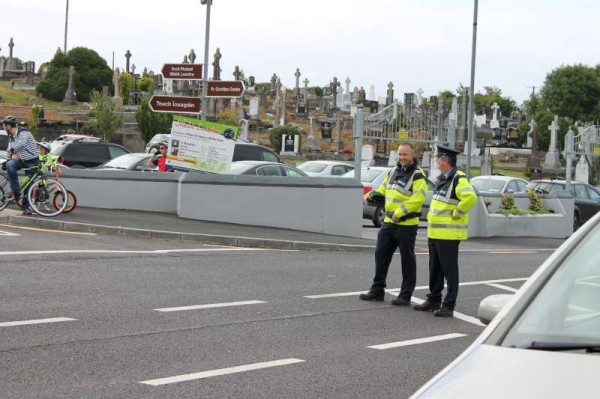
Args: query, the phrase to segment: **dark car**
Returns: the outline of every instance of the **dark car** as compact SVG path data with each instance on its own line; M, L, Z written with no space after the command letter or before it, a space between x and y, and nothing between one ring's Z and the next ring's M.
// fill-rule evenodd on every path
M305 177L309 177L306 173L292 166L276 162L254 161L238 161L236 162L232 162L230 170L227 174L242 174L249 175L272 176Z
M7 150L9 141L9 137L6 131L2 130L0 130L0 159L4 158L8 159L8 154L6 150Z
M600 190L590 184L574 181L571 184L571 192L574 198L574 213L573 228L575 230L596 214L600 209ZM538 193L546 194L566 189L566 181L561 179L533 180L526 186L526 189L532 189Z
M261 145L249 143L240 142L236 142L235 145L233 157L232 162L249 160L256 161L264 161L282 163L282 161L280 157L268 148Z
M57 156L59 163L74 168L89 168L99 166L112 159L125 154L130 153L130 151L123 147L114 143L110 143L77 139L78 140L69 141L61 143L52 143L51 154Z

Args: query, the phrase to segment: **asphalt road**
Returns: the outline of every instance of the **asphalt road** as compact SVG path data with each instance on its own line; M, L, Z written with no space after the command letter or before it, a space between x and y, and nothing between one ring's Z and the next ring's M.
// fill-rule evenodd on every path
M515 291L552 252L552 248L527 248L527 242L506 240L502 248L486 246L485 241L460 248L461 286L455 318L437 319L430 314L389 305L393 292L381 303L359 301L357 293L368 290L374 269L372 253L312 251L287 251L209 246L187 242L151 240L123 236L51 231L0 225L0 395L4 398L339 398L388 397L405 398L461 353L484 328L475 320L478 302L487 295ZM427 256L422 231L417 245L419 276L414 301L424 300L427 290ZM400 287L399 256L390 270L389 288Z

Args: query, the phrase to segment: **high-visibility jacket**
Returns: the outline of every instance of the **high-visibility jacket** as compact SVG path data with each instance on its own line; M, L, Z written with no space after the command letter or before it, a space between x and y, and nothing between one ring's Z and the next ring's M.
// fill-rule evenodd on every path
M468 212L473 208L477 201L477 196L473 187L470 183L464 172L455 169L449 173L447 180L442 173L438 179L434 195L432 199L427 217L428 223L428 238L448 240L466 240L468 233ZM453 215L458 218L453 219Z
M403 171L399 166L391 170L385 178L383 183L375 191L374 195L379 194L385 197L385 208L386 216L384 220L385 223L393 223L391 217L394 213L400 221L395 224L402 225L417 225L421 211L428 189L428 185L426 181L425 173L414 162Z

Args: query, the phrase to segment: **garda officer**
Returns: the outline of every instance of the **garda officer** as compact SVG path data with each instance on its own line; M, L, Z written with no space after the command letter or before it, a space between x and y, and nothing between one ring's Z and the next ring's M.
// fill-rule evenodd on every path
M381 186L376 190L369 192L367 200L380 196L385 197L385 206L386 216L378 235L375 253L375 276L369 292L360 294L359 298L363 300L384 301L387 273L395 250L399 248L401 256L401 263L403 279L400 294L391 303L398 306L408 306L416 284L416 258L414 250L419 219L428 188L425 174L417 165L414 155L414 149L410 143L402 143L398 148L398 155L399 161L396 167L389 172Z
M429 293L425 302L420 305L413 306L415 310L424 311L433 311L435 316L442 317L452 317L457 297L459 283L458 252L460 241L467 239L468 227L468 213L476 203L477 197L474 189L463 172L456 169L456 158L459 151L452 148L438 146L436 161L441 173L437 180L434 194L427 217L428 223L429 269ZM444 288L444 277L448 285L445 297L442 304L442 292Z

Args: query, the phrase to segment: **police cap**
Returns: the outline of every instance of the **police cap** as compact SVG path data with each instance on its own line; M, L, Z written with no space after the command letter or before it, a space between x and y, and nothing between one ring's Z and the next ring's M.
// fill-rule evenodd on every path
M439 145L437 145L437 152L436 156L443 156L456 157L461 152L453 148Z

